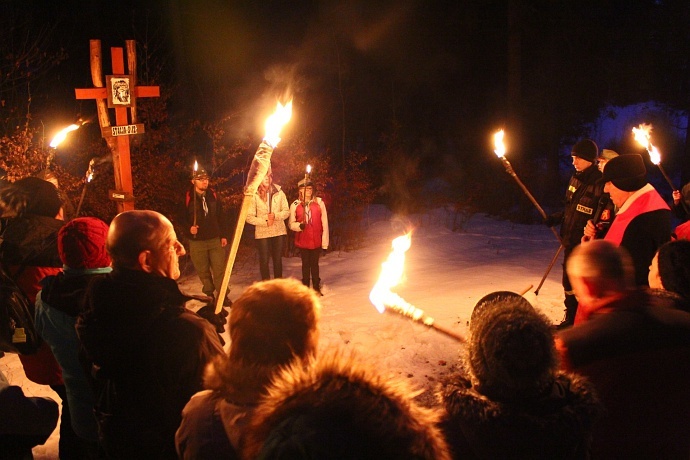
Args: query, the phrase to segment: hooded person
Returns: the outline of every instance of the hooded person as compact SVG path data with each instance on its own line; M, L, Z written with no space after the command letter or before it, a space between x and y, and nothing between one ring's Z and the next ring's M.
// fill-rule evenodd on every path
M108 229L108 225L99 219L92 217L80 217L72 220L58 231L58 250L63 266L63 272L44 278L41 282L42 290L37 294L35 319L37 331L50 347L61 368L68 402L71 425L74 431L83 441L82 445L84 457L88 457L87 452L96 455L98 438L96 420L93 413L94 399L91 387L79 358L80 343L75 328L77 316L80 312L88 284L94 277L111 271L111 261L105 248Z
M604 192L610 195L611 200L617 209L615 217L603 239L625 248L632 256L635 273L635 281L638 285L647 286L649 267L653 257L660 246L671 239L671 212L669 207L656 190L646 180L646 169L642 156L635 154L626 154L613 158L607 164L600 182L604 187ZM593 223L589 220L583 233L587 239L597 238L597 232Z
M290 205L289 228L294 232L295 246L300 249L302 264L302 283L306 286L311 286L318 294L322 296L319 262L321 252L327 250L329 245L329 231L328 218L325 203L321 198L316 196L313 182L309 179L302 179L298 184L299 198Z
M439 460L450 459L446 443L437 425L440 413L437 409L424 408L414 401L415 393L404 380L390 378L371 365L351 355L345 355L337 350L333 350L307 365L294 364L276 377L266 396L257 408L248 431L243 452L244 458L273 459L309 458L316 459L418 459Z
M232 306L229 322L231 345L227 355L218 355L207 369L204 381L205 390L194 395L182 411L182 421L176 434L176 447L180 459L201 459L238 458L238 452L251 415L258 405L261 397L266 395L272 377L283 367L295 361L303 364L316 353L319 333L318 324L321 306L314 292L292 279L275 279L256 283L245 290Z
M455 458L585 458L591 439L591 429L601 410L592 386L578 376L560 371L550 321L535 310L522 296L508 292L497 292L484 297L475 305L470 326L470 339L461 372L448 378L444 385L440 396L446 412L442 425Z

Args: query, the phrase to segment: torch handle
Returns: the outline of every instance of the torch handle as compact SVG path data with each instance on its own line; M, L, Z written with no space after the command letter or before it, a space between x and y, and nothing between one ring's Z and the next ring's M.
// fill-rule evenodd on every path
M673 192L679 190L675 188L675 186L668 175L667 174L661 164L660 162L657 166L665 179L670 186ZM690 210L683 197L681 197L681 202L680 200L681 205L686 213L690 215Z
M558 248L556 252L546 270L536 290L535 291L535 295L538 295L540 290L552 268L557 260L561 252L564 248L565 247L561 244Z
M218 314L222 309L234 264L237 254L239 245L245 225L246 217L253 199L253 194L249 195L245 194L242 203L239 214L237 223L230 248L230 252L227 260L224 274L221 285L219 289L218 296L216 300L215 313Z
M75 217L79 217L80 210L85 196L87 184L86 181L83 186L79 202L76 210Z
M429 326L429 327L458 342L462 343L466 343L466 338L444 327L434 323Z
M513 169L511 164L505 157L501 157L506 170L515 180L518 184L525 194L537 209L545 222L547 218L546 213L526 187L522 182ZM554 227L549 227L558 240L560 243L561 241L560 236Z

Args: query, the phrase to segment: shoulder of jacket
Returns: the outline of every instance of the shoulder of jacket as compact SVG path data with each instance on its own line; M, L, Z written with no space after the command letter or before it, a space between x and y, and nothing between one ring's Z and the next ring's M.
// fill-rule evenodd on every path
M295 206L296 206L300 204L302 202L298 199L296 200L291 204Z

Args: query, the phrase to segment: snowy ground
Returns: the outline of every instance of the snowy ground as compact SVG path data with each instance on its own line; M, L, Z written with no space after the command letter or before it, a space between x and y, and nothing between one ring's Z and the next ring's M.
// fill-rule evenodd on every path
M450 230L455 216L447 210L439 209L424 215L403 219L392 215L381 207L373 206L367 214L368 228L362 249L350 252L332 252L320 260L321 275L325 285L322 300L321 347L342 346L358 350L360 354L377 363L382 371L408 379L416 386L429 390L419 397L424 404L430 402L437 379L453 369L462 345L446 336L393 314L379 314L368 299L369 293L379 275L381 264L390 253L392 240L412 227L412 245L407 254L405 269L406 279L395 291L410 303L422 309L440 325L460 335L467 334L467 324L475 302L488 293L499 290L522 291L533 285L532 291L526 296L556 324L563 317L560 258L536 297L533 293L558 247L555 237L547 227L539 225L519 225L482 215L473 215L456 233ZM258 263L253 247L241 247L231 279L230 298L237 298L245 287L258 279ZM27 395L58 397L48 388L33 384L26 379L16 356L7 354L0 362L0 368L12 383L22 386ZM183 273L180 282L183 291L200 293L201 285L186 258L182 263ZM34 449L35 459L57 459L57 430L47 443ZM284 275L301 278L301 263L299 257L283 259ZM194 310L201 305L190 305Z

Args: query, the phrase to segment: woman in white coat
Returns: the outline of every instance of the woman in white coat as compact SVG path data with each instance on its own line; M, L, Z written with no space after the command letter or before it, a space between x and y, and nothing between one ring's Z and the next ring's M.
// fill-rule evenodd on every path
M258 247L261 280L271 279L268 262L270 256L273 262L273 278L282 278L282 256L284 243L287 233L285 221L289 216L289 209L287 199L284 193L278 185L273 183L273 173L269 171L258 188L247 214L246 222L255 226L255 239Z

